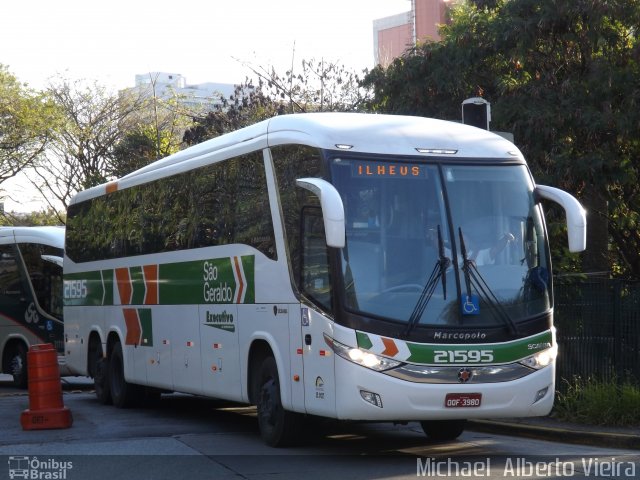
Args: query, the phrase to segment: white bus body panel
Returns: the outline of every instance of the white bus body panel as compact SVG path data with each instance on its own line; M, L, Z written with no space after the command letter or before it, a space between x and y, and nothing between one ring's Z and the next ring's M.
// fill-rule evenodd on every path
M399 421L407 421L431 419L458 419L543 416L549 413L553 405L553 395L555 380L555 363L525 377L510 382L475 384L429 384L408 382L382 374L352 363L338 357L336 361L336 376L337 408L338 418L346 420ZM445 396L449 393L482 393L481 407L461 408L445 408ZM360 396L360 389L380 394L383 408L371 405ZM534 404L537 392L545 388L549 389L545 397Z

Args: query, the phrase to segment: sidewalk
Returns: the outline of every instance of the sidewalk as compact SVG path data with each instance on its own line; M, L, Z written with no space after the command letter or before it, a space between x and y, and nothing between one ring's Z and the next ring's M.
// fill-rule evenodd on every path
M509 435L515 435L544 440L603 447L604 446L623 449L640 449L640 427L615 427L592 425L586 425L568 422L549 417L531 417L527 418L485 420L473 420L468 422L468 429L470 430Z

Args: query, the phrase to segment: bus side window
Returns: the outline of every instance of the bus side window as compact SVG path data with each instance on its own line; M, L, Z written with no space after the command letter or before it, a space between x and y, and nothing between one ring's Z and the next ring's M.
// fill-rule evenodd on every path
M6 299L8 297L14 300L24 298L24 290L19 269L16 260L15 251L13 245L2 245L0 248L0 295Z
M302 210L302 286L306 294L326 309L331 309L331 287L326 239L322 214L319 208L307 207Z
M62 304L61 300L62 290L62 268L58 265L43 258L43 254L47 253L42 245L34 244L20 244L21 253L38 303L43 310L57 318L62 319Z

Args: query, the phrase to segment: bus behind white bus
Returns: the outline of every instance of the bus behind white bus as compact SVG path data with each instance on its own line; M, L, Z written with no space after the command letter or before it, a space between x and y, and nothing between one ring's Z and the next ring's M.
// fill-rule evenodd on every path
M464 125L425 118L347 113L317 113L279 116L181 151L113 182L79 193L69 206L64 269L66 360L76 374L94 376L98 398L121 407L146 401L164 391L184 392L256 405L261 436L269 446L293 444L300 436L306 415L358 421L419 421L428 437L441 440L454 439L463 431L466 419L547 415L554 401L556 344L553 322L553 296L550 257L541 201L544 197L561 204L566 210L570 251L585 249L585 211L571 195L552 187L536 185L520 151L512 143L490 132Z
M64 366L63 343L62 264L65 232L63 227L0 227L0 357L2 361L2 372L13 376L13 384L20 388L26 388L28 383L27 353L32 344L52 343L59 353L59 363Z

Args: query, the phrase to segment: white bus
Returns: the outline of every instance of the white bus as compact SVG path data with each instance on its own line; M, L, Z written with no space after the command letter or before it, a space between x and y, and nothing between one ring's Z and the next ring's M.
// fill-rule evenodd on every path
M2 361L2 373L13 375L13 385L22 388L28 387L27 352L32 344L52 343L59 352L59 363L64 366L63 347L62 264L65 232L63 227L0 227L0 353Z
M363 421L420 421L428 437L451 440L463 432L465 419L546 415L553 405L556 349L549 251L540 200L546 197L561 203L567 213L570 250L579 251L585 248L585 211L567 192L535 184L520 151L504 138L473 127L425 118L347 113L319 113L280 116L191 147L113 182L79 193L69 207L64 268L66 361L78 375L94 375L98 397L121 407L160 391L177 391L255 404L262 438L271 446L287 445L297 439L305 415Z

